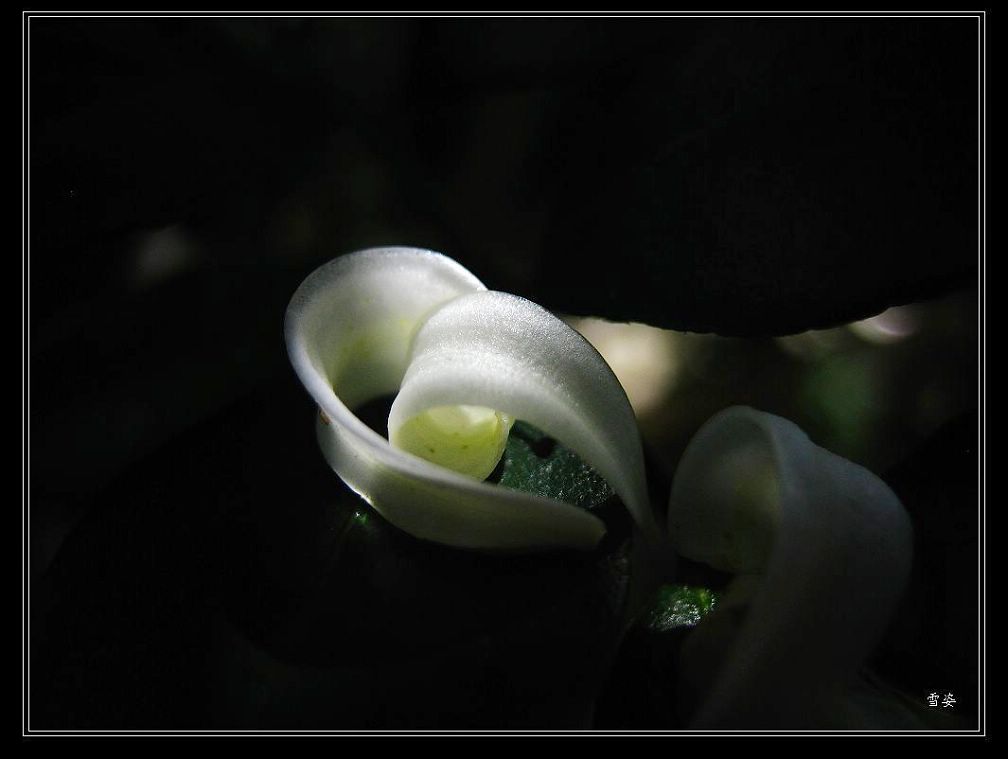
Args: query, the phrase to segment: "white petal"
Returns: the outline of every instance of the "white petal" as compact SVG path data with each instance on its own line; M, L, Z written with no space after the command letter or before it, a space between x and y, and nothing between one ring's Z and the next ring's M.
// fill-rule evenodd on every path
M340 406L355 407L364 402L396 391L406 367L410 343L418 323L439 306L463 294L487 289L479 280L458 263L438 253L411 248L393 247L369 249L334 259L313 272L295 292L286 312L285 329L288 353L297 374L322 409L338 394Z
M677 470L670 499L669 528L674 546L685 556L731 572L757 575L759 584L746 583L748 609L695 720L700 726L793 727L826 725L835 717L838 696L881 637L907 580L912 556L912 530L908 516L894 494L880 479L863 468L813 444L799 428L787 420L742 406L719 412L703 426L690 443ZM703 636L705 622L692 635Z
M495 293L475 305L467 296L486 290L477 279L451 259L435 253L406 248L372 249L339 258L312 273L295 294L287 311L286 334L291 363L322 412L316 430L324 456L342 479L395 525L418 537L460 547L507 550L594 547L605 532L602 521L576 506L474 480L397 449L361 422L349 409L370 399L396 392L407 371L410 346L419 329L426 337L418 339L410 393L395 403L390 428L398 432L412 416L439 406L466 405L487 407L535 424L574 450L602 474L635 512L642 513L647 505L639 438L626 396L600 356L569 327L529 302ZM432 349L429 336L441 333L447 350L467 346L467 361L480 368L486 381L473 384L473 373L444 371L434 366L445 353ZM468 323L453 322L469 332L445 336L437 327L465 312ZM486 374L495 371L513 379L515 392L509 395ZM535 313L535 329L521 331L511 320ZM464 307L441 314L439 308L458 300ZM498 306L505 301L524 305L501 310ZM602 440L608 427L616 442ZM557 406L565 401L573 405L565 411ZM496 330L507 337L490 338Z
M421 326L415 338L411 360L389 418L390 439L395 440L398 430L411 418L427 409L450 405L484 405L535 425L571 449L608 481L642 527L654 534L653 520L647 496L640 438L631 406L617 378L595 349L577 332L543 308L523 298L505 293L486 291L461 297L443 306Z

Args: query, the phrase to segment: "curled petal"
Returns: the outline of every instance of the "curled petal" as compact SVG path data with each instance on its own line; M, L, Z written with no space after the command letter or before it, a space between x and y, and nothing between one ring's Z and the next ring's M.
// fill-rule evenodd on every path
M405 370L411 341L418 323L441 305L461 295L487 288L461 265L438 253L410 248L374 248L338 258L314 271L294 293L285 316L285 334L289 357L301 381L328 415L330 402L337 396L339 405L331 408L334 416L367 401L396 391Z
M316 432L323 455L341 478L395 525L417 537L459 547L502 550L524 550L563 547L587 549L596 545L606 530L600 519L570 504L481 482L397 448L360 421L350 409L371 399L396 392L405 383L390 415L390 438L417 453L441 421L467 425L464 437L452 441L459 452L471 442L498 448L514 417L539 425L596 467L636 513L646 510L642 457L634 419L626 396L603 360L579 335L547 312L522 299L490 292L459 264L440 254L408 248L382 248L341 257L315 271L295 293L287 312L285 329L289 355L296 372L321 410ZM485 460L467 460L461 468L477 473L486 470ZM601 440L606 425L611 425L617 443ZM506 377L512 386L509 394L499 381ZM534 319L528 325L515 325L514 319ZM603 383L592 388L591 378Z
M707 649L703 636L716 633L724 651L721 665L694 717L697 725L725 727L828 726L842 719L841 697L857 670L881 637L908 578L912 554L912 530L909 518L896 496L880 479L863 468L813 444L797 426L783 418L739 406L717 414L703 426L690 443L677 470L670 499L669 528L673 543L680 554L741 576L730 589L721 617L738 619L732 635L726 635L714 614L697 628L683 654ZM742 604L748 608L743 616L736 613Z
M394 441L405 422L428 409L452 405L483 405L531 423L571 448L607 480L642 527L654 525L646 491L641 442L632 409L619 381L597 351L577 332L537 304L507 293L485 291L461 297L443 306L421 326L415 338L410 364L389 416L390 439Z

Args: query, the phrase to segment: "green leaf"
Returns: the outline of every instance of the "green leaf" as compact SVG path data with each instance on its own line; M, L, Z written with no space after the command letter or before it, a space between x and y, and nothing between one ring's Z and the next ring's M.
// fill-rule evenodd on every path
M708 588L694 587L683 585L663 585L659 590L653 603L642 618L642 624L649 630L657 633L666 632L676 628L696 626L716 605L719 595Z
M680 566L683 575L692 578L691 584L665 584L659 587L624 638L599 699L595 726L600 729L682 729L688 726L684 717L689 712L680 705L679 681L683 665L680 659L680 650L687 636L700 621L716 607L720 593L701 583L721 584L724 580L701 566L682 558ZM718 662L690 662L692 667L709 668L712 673Z
M563 501L593 511L608 503L615 495L607 482L573 452L530 424L518 420L512 428L501 463L490 479L501 485Z

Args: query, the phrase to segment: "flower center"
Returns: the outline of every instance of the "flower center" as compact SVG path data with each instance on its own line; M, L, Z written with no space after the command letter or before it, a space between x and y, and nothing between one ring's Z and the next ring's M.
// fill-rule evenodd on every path
M413 417L390 434L391 445L438 465L480 480L484 479L493 471L503 454L513 419L492 409L478 406L457 405L432 408Z

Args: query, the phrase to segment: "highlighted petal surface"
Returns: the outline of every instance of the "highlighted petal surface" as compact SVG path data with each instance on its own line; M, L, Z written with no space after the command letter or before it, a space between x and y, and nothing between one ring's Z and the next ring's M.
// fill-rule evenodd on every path
M289 355L296 371L321 411L316 431L324 456L341 478L396 526L418 537L458 547L503 550L594 547L606 531L600 519L570 504L481 482L500 456L512 419L527 420L567 445L606 478L642 524L654 529L647 500L640 443L634 416L621 386L597 352L572 329L538 306L515 296L489 292L473 275L444 255L408 248L383 248L363 251L336 259L310 275L295 294L288 309L285 328ZM357 404L399 391L389 418L389 437L401 450L366 426L351 411Z
M786 419L737 406L713 416L692 439L677 470L669 505L669 530L676 549L685 556L739 575L717 609L701 623L684 646L683 657L720 648L723 662L694 718L703 727L832 727L843 721L842 697L858 669L882 635L907 580L912 556L912 531L909 518L896 496L880 479L863 468L813 444L798 427Z

